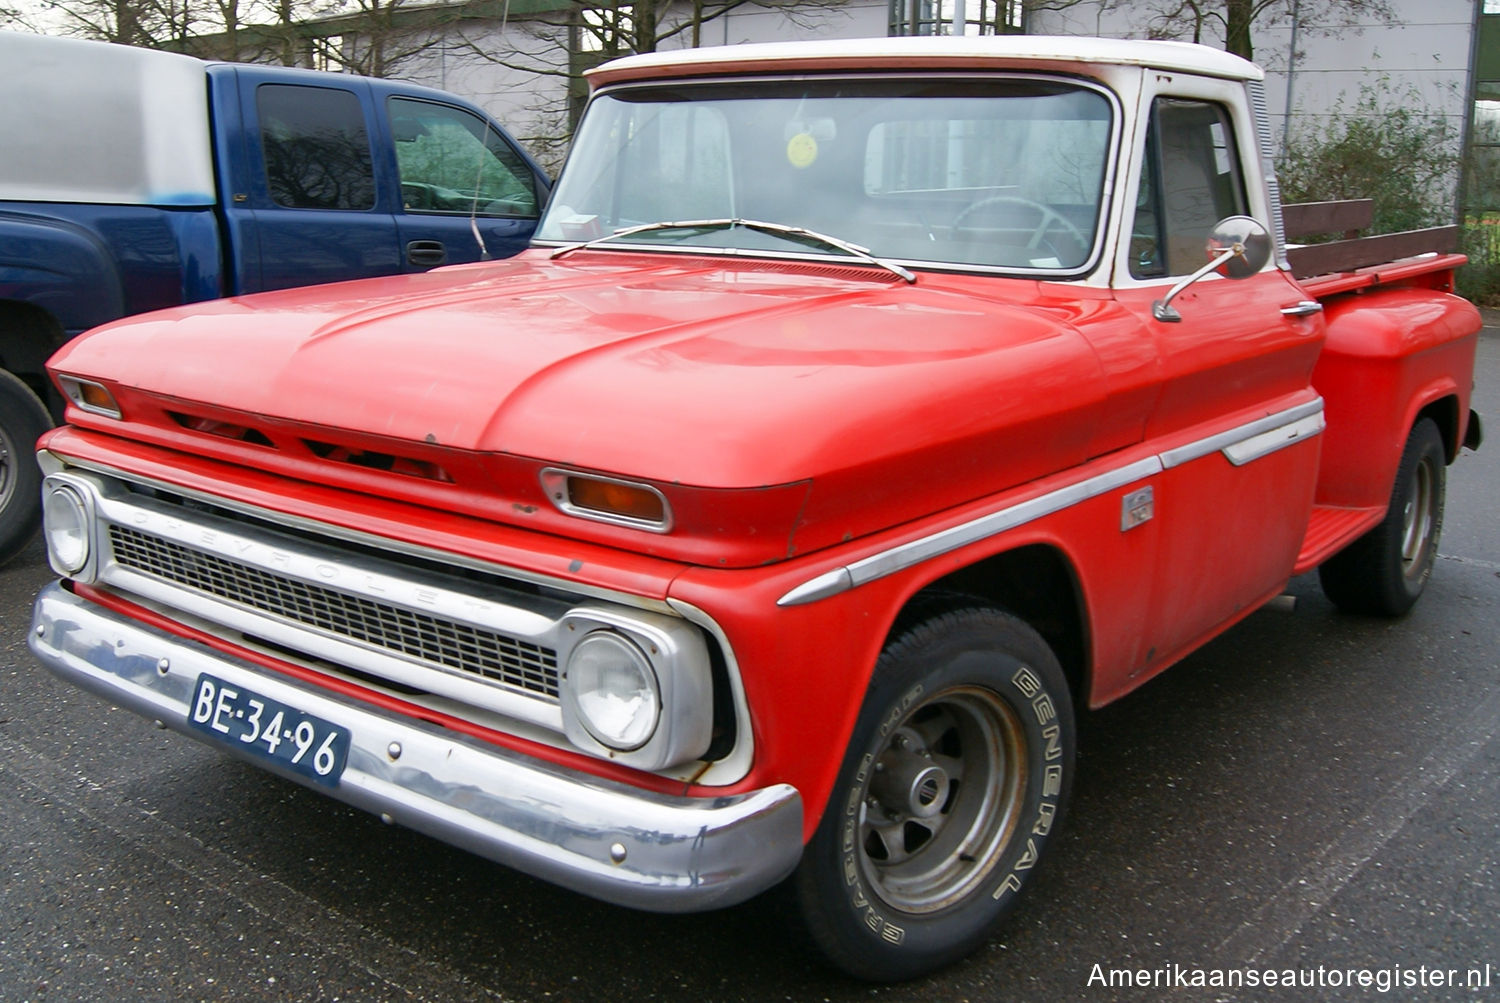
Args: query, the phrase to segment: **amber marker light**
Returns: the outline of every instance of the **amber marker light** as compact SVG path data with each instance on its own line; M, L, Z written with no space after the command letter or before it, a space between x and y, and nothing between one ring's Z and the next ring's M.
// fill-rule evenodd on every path
M645 484L548 468L542 471L541 480L550 500L562 511L570 515L660 533L668 532L671 524L670 512L666 499L656 488Z
M121 411L111 392L103 385L92 381L65 375L59 375L56 380L70 402L83 411L117 419L121 418Z

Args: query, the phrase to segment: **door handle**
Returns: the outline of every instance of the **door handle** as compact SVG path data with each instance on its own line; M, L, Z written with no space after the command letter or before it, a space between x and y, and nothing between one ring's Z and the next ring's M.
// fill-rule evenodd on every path
M424 268L433 267L444 264L446 260L446 249L440 241L432 240L413 240L406 245L407 259L410 265Z
M1305 317L1322 312L1324 306L1319 302L1312 300L1303 300L1294 305L1281 308L1282 315L1290 317Z

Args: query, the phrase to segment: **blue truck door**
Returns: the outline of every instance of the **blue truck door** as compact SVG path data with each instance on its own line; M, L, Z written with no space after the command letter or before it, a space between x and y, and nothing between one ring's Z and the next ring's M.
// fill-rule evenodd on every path
M385 120L394 153L393 169L400 175L401 206L396 212L405 271L418 271L438 265L507 257L525 248L533 232L548 189L545 176L494 123L474 110L423 95L390 94L384 97Z
M241 149L244 160L232 190L224 193L230 233L252 226L259 254L258 284L251 268L236 268L246 283L237 293L276 289L400 272L403 268L394 218L395 186L384 157L376 157L367 112L371 101L368 81L358 78L341 80L284 70L244 66L235 68L245 139Z

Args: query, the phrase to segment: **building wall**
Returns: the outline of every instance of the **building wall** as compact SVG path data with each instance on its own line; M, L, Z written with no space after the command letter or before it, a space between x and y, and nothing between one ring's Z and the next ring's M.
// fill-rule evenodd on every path
M1473 104L1471 75L1478 4L1500 8L1494 0L1389 0L1394 16L1388 23L1369 20L1329 32L1324 25L1304 22L1296 34L1296 54L1292 52L1293 31L1289 21L1261 21L1252 30L1256 59L1267 71L1266 90L1274 136L1320 133L1338 115L1352 113L1366 94L1447 117L1454 137L1465 135ZM554 170L561 163L567 130L567 85L565 77L526 72L504 65L503 61L555 66L566 65L566 38L541 36L523 22L463 27L454 41L403 67L403 76L466 95L487 108ZM707 46L811 38L831 39L885 36L889 25L888 0L850 0L835 8L810 8L793 0L771 1L737 10L703 25L702 42ZM1032 12L1026 26L1029 33L1143 38L1152 36L1151 13L1170 4L1167 0L1084 0L1058 11ZM663 49L688 45L688 34L664 40ZM1204 37L1205 43L1223 46L1222 37Z
M1353 113L1364 96L1373 95L1384 104L1414 108L1447 118L1454 138L1464 136L1471 109L1471 66L1476 18L1476 0L1389 0L1394 17L1388 22L1370 20L1329 31L1316 24L1303 23L1297 33L1296 54L1292 50L1293 31L1290 21L1256 23L1252 31L1255 60L1267 71L1266 92L1274 135L1279 143L1288 134L1317 135L1338 115ZM1088 0L1061 11L1034 13L1027 26L1031 33L1081 34L1128 38L1150 38L1150 13L1168 4L1154 0L1122 3L1118 0ZM1222 47L1222 35L1202 40Z
M563 67L567 64L566 33L518 22L469 25L455 31L451 41L402 66L402 77L464 95L489 111L553 171L561 165L567 130L567 78L515 68L514 64ZM751 42L886 36L889 12L885 0L849 0L830 8L797 8L793 5L748 5L702 25L703 45L741 44ZM661 49L682 48L690 44L690 36L686 33L663 41Z

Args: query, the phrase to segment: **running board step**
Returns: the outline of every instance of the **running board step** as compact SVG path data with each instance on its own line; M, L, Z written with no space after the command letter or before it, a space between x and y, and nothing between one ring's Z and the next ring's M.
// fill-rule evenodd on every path
M1379 523L1385 513L1384 507L1352 508L1314 505L1293 574L1301 574L1313 569Z

